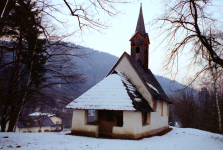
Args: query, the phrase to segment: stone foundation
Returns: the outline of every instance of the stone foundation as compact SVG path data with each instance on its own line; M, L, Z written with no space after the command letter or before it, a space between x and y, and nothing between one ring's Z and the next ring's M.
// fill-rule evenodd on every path
M137 140L147 137L149 137L168 129L169 127L170 126L166 126L161 128L156 129L146 132L138 134L114 134L114 133L111 135L112 136L107 138L120 139L136 140ZM83 136L92 137L101 137L98 134L98 133L86 131L76 131L78 130L74 131L75 130L71 131L71 135Z

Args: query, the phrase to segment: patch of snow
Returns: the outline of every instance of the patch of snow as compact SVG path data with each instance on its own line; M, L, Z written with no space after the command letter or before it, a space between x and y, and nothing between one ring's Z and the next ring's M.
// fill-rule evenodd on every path
M79 136L67 135L64 134L71 132L70 131L64 132L35 133L9 133L5 132L0 134L0 149L9 150L17 149L28 150L41 150L45 149L48 150L52 149L63 150L96 150L115 150L119 149L124 150L136 150L140 149L147 150L153 149L158 150L193 150L223 150L223 135L208 132L195 129L185 128L177 128L173 127L173 130L166 134L162 136L156 136L139 140L129 140L109 139L95 138Z
M123 82L127 85L129 91L132 95L136 97L138 95L135 94L136 88L134 87L133 86L128 80L126 76L117 70L116 71L121 78Z
M175 127L181 127L179 123L177 122L175 122Z
M137 102L141 102L141 99L139 98L135 98L133 99Z
M49 117L55 116L55 114L45 113L37 112L35 112L28 115L29 116L40 116L47 115Z
M148 86L154 90L159 94L160 94L157 89L150 84L146 82Z

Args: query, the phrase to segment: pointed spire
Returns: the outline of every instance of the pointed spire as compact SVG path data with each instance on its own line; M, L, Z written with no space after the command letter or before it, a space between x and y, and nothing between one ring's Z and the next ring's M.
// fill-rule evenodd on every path
M136 30L135 32L138 32L143 35L146 33L145 28L143 16L142 9L142 4L141 2L139 15L137 23Z

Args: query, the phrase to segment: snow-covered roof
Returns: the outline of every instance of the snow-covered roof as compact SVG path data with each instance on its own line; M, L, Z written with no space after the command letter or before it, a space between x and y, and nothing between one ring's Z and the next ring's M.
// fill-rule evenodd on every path
M49 117L55 116L55 114L45 113L37 112L35 112L28 115L29 116L41 116L45 115Z
M79 109L97 109L116 110L136 110L133 106L132 101L129 96L125 87L123 84L120 76L116 74L112 74L104 79L79 97L66 106L66 108Z
M148 72L145 72L141 65L128 54L129 53L124 52L123 54L118 61L111 70L108 74L109 75L113 72L117 65L119 64L123 57L126 57L131 64L134 70L138 73L145 85L146 86L148 86L148 89L151 94L156 98L154 99L162 100L166 101L171 104L172 103L169 99L167 95L165 93L158 81L157 81L155 77L150 69L148 69Z
M117 71L114 72L114 73L110 75L105 78L100 82L86 92L66 106L66 108L77 109L86 109L107 110L124 110L135 111L139 110L142 111L152 111L151 107L150 107L146 101L136 89L128 80L125 75ZM143 110L141 108L142 104L143 106Z

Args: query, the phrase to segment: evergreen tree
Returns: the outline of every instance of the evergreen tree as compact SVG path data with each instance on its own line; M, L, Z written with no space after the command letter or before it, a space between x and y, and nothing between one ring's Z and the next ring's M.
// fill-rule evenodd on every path
M27 93L32 85L39 86L41 82L45 81L44 75L46 71L44 65L46 62L46 49L42 47L45 43L45 40L41 39L38 39L42 32L39 28L41 19L39 16L39 10L35 8L35 2L31 2L30 0L24 1L18 1L10 12L5 21L5 25L2 34L10 36L13 47L7 50L10 57L5 57L5 63L1 65L1 73L5 72L6 69L10 70L10 74L6 77L8 82L6 94L5 99L2 100L1 104L3 108L2 119L2 131L4 131L6 122L9 121L9 126L8 131L13 131L18 119L19 114L24 104Z

